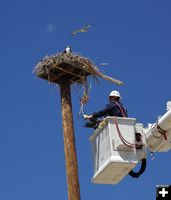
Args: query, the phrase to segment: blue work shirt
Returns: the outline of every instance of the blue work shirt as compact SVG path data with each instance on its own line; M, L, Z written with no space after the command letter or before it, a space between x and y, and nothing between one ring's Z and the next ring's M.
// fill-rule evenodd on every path
M91 121L93 121L97 119L97 118L110 116L123 117L124 117L122 112L121 109L122 109L125 115L125 117L128 117L127 113L127 109L125 108L121 102L117 101L117 102L114 101L109 103L104 107L105 108L97 112L95 112L92 114ZM119 106L117 104L118 102Z

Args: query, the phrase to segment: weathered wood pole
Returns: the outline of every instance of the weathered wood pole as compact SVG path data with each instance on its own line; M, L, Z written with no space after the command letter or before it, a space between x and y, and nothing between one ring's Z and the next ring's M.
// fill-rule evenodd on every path
M62 106L62 122L63 128L64 148L65 155L66 169L67 186L68 192L68 200L80 200L80 190L78 172L78 168L76 152L75 140L74 131L73 121L72 108L71 97L70 84L69 80L67 80L60 82L61 108Z

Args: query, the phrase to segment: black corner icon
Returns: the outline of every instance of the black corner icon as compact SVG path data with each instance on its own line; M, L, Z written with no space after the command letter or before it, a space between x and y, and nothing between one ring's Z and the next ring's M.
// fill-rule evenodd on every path
M157 185L156 188L156 200L171 200L171 185Z

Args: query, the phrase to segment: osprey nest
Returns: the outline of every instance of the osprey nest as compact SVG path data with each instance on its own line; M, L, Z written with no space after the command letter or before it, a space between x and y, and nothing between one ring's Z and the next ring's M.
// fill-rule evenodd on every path
M56 55L48 56L45 57L38 63L33 71L36 75L36 76L46 80L53 83L60 84L61 81L68 81L72 84L73 83L79 83L84 84L86 81L86 77L90 75L96 78L99 77L117 84L122 86L123 82L108 76L99 71L99 69L87 58L86 58L74 53L69 53L63 52L61 53L57 53Z

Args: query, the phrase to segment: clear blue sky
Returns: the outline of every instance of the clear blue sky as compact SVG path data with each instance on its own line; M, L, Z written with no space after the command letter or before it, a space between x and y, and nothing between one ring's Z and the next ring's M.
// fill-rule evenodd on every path
M0 28L0 45L1 67L0 89L1 93L0 136L0 200L67 200L67 194L61 118L61 112L59 90L45 81L34 77L32 71L38 61L48 54L49 55L62 51L69 43L72 47L73 51L78 52L94 61L97 65L102 62L108 62L108 66L101 67L106 74L124 81L124 86L118 86L109 82L102 80L100 85L94 84L90 93L90 100L85 109L89 114L102 108L108 101L108 93L114 89L120 90L123 97L123 102L126 106L130 117L134 117L145 125L156 121L157 117L165 112L166 102L171 99L170 85L171 81L171 1L151 0L138 1L134 0L100 0L71 0L62 1L56 0L29 0L0 0ZM91 183L93 172L93 166L91 148L88 138L93 132L89 129L83 128L83 120L77 118L80 106L77 93L72 88L73 94L72 98L73 104L75 133L79 170L79 175L82 200L92 200L117 199L122 200L129 199L150 200L155 199L155 185L160 184L171 184L171 178L171 152L163 153L156 153L153 161L148 154L147 171L138 179L134 179L128 176L117 185L96 185ZM96 24L87 33L79 34L75 37L70 36L71 31L90 23Z

